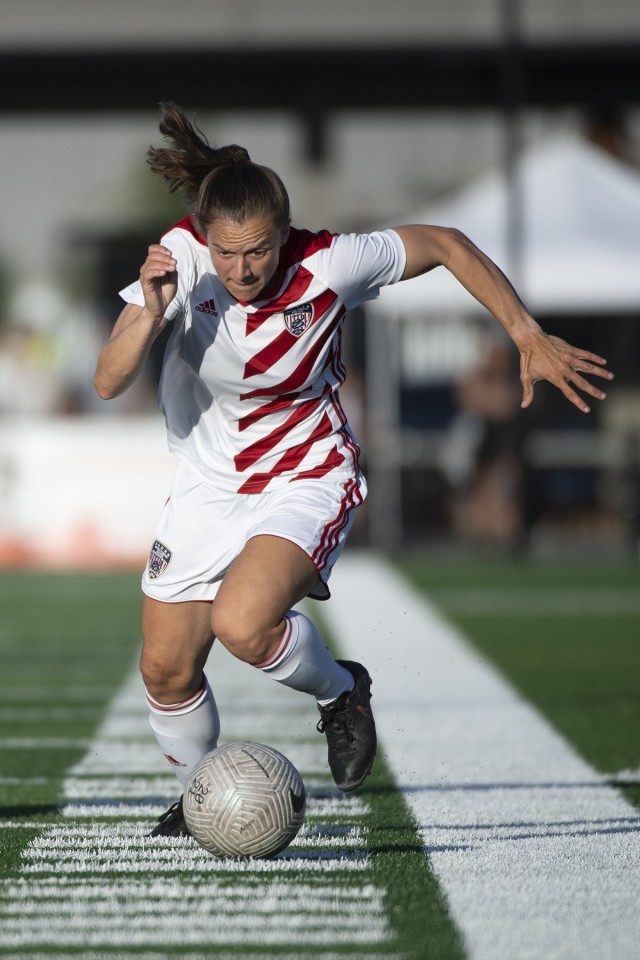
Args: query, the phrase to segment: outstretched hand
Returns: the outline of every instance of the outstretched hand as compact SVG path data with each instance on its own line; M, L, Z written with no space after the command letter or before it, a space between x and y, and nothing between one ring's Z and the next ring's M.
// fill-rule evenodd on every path
M590 374L609 380L613 379L613 373L606 369L606 360L591 352L574 347L558 337L547 335L540 328L526 346L520 346L520 377L523 389L522 409L529 407L533 400L535 383L539 380L546 380L555 385L569 401L584 413L590 412L590 408L577 391L577 389L601 401L607 394L591 383L582 374Z

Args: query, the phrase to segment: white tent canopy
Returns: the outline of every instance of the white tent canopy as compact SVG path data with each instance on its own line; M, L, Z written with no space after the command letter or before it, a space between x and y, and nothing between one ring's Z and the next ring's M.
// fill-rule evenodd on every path
M640 174L578 137L564 135L524 153L518 167L518 186L522 215L522 241L519 277L512 276L520 294L532 313L615 313L640 311ZM507 246L509 189L504 173L491 172L446 202L413 212L404 222L427 223L460 228L510 276L511 260ZM442 267L425 276L384 289L381 299L370 306L385 315L424 316L449 312L470 313L484 309Z

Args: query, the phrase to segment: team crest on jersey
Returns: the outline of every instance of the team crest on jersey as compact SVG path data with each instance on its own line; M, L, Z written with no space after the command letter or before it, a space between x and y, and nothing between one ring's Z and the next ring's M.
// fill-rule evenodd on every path
M313 307L312 303L307 302L284 311L284 319L287 329L296 337L301 336L308 328L311 324L313 319Z
M163 544L157 540L153 544L150 554L148 564L148 575L150 579L155 579L163 573L169 564L173 553Z

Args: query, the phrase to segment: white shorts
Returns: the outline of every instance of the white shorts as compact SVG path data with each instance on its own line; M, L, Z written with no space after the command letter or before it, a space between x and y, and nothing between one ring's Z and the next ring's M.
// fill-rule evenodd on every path
M271 492L244 494L221 492L203 481L185 463L179 462L168 501L165 506L142 580L143 593L157 600L167 602L213 600L226 571L249 539L257 535L274 535L295 543L308 554L318 571L318 584L309 595L315 599L327 599L330 595L327 583L333 565L343 550L357 507L362 503L367 491L365 477L351 478L343 476L294 481Z

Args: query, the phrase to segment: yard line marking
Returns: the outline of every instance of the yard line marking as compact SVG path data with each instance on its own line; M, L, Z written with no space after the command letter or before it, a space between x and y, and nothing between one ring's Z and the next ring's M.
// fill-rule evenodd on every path
M224 892L226 898L246 899L251 886L246 882L237 885L227 879L159 878L149 883L138 880L122 881L107 881L89 878L82 880L63 878L53 878L47 882L43 882L35 894L29 881L24 879L16 881L13 894L15 902L28 901L35 899L69 900L79 896L86 896L102 903L110 899L126 901L133 896L139 895L143 884L146 901L169 902L176 900L199 898L201 893L210 898ZM264 894L263 902L267 902L269 897L286 896L290 902L316 896L319 885L315 882L299 882L294 886L279 879L265 879L261 877L255 879L255 885ZM344 902L380 902L384 893L371 882L360 885L347 886L341 891L334 891L328 900Z
M70 819L80 822L87 819L117 819L119 833L130 829L132 834L136 833L140 823L136 820L125 821L123 817L144 819L147 824L156 816L159 804L156 798L145 802L102 804L91 805L87 804L66 804L62 812ZM307 803L306 819L326 818L352 820L368 815L369 806L355 797L330 799L308 796ZM31 819L27 820L0 820L0 830L9 829L46 829L51 827L51 821L39 821ZM88 827L84 824L77 828L77 835L86 836ZM71 828L65 827L65 835Z
M635 769L626 769L609 775L610 781L622 784L629 783L636 783L640 782L640 768Z
M115 951L104 952L89 950L82 950L82 960L176 960L176 952L167 953L160 951L149 952L144 950L134 953ZM215 951L216 960L248 960L265 960L265 952L255 953L248 953L243 950L241 954ZM11 960L52 960L51 952L43 953L29 951L28 954L11 953ZM388 960L392 957L396 960L408 960L404 954L391 954L387 952L383 954L367 952L366 960ZM314 960L345 960L347 954L331 952L314 952L313 956ZM180 960L203 960L203 953L179 953ZM281 954L270 952L268 956L269 960L292 960L291 952Z
M0 707L0 722L15 723L17 719L21 724L33 722L43 722L50 723L69 720L78 721L95 721L102 715L102 709L95 707L51 706L36 707L26 704L16 704L9 707Z
M345 796L333 786L326 762L326 741L314 731L317 714L312 701L239 664L222 651L212 670L223 723L223 742L233 739L258 739L282 749L300 769L308 792L307 820L293 843L273 860L245 861L213 858L190 838L175 840L150 839L147 834L155 818L182 790L164 762L148 726L148 712L137 670L131 673L113 701L85 755L70 770L64 785L64 823L40 824L46 828L23 849L20 875L5 885L5 896L0 910L3 944L13 948L42 948L49 944L60 948L93 948L245 945L250 951L263 943L291 948L300 945L374 948L389 944L386 960L402 960L391 944L395 936L386 911L386 891L370 882L372 867L367 849L367 830L358 821L370 812L362 798ZM282 715L297 737L282 739ZM252 722L239 706L250 702Z
M107 775L93 778L91 784L85 778L69 777L65 784L65 796L72 799L97 800L104 798L109 799L116 797L123 800L130 798L140 799L151 796L157 798L172 797L175 793L175 776L168 772L166 774L146 776L111 776Z
M383 921L373 916L365 916L365 925L357 913L349 915L335 908L332 918L322 915L310 918L308 909L301 913L258 914L253 916L250 908L240 915L228 914L221 911L215 913L197 912L191 907L188 912L177 911L175 915L164 917L161 911L152 916L142 914L114 919L113 915L105 917L94 914L91 932L87 932L85 921L72 915L30 917L28 942L36 945L53 943L57 946L93 946L105 943L120 946L165 944L184 945L205 944L292 945L304 944L321 945L327 941L327 923L332 927L332 943L365 945L390 939ZM15 917L4 920L3 946L23 946L25 942L24 917Z
M91 741L90 738L54 737L45 737L40 738L36 737L8 737L0 738L0 748L21 750L28 749L80 749L88 747Z
M0 785L21 785L25 784L28 785L49 783L54 778L38 777L26 777L0 776Z
M174 798L175 788L170 784L165 794L150 791L148 801L126 801L106 803L98 801L69 803L64 805L61 811L65 817L76 819L81 818L144 817L147 821L156 815L160 798L165 806ZM366 815L368 806L354 798L350 798L330 800L308 796L307 801L306 817L343 817L352 819Z
M421 595L379 559L351 554L343 557L332 578L332 600L323 611L346 657L363 660L374 676L374 707L383 750L420 828L425 848L473 960L637 960L640 932L640 816L609 783L610 778L593 770L508 684Z
M75 687L70 683L57 691L57 698L49 703L43 700L43 691L41 686L35 686L25 683L15 682L11 687L11 696L13 700L19 701L16 708L20 711L22 703L26 705L36 703L39 709L46 711L50 709L57 710L60 698L64 698L66 705L63 709L69 708L74 709L74 701L81 705L82 710L87 709L86 701L87 697L86 688L82 685ZM109 703L114 690L107 686L102 686L91 684L91 696L96 702ZM101 714L102 710L92 705L93 719ZM92 632L92 637L96 637Z
M317 852L298 853L294 856L284 854L277 860L260 860L249 862L220 859L213 869L210 861L205 854L199 858L181 856L173 851L166 853L154 852L146 856L138 856L124 863L115 859L99 863L70 859L59 863L52 857L48 864L27 865L24 869L25 874L36 877L40 874L52 874L95 875L116 873L118 861L123 874L129 875L153 873L159 875L165 873L173 875L176 871L201 875L210 874L214 868L217 873L279 873L308 871L315 873L357 873L370 869L367 857L363 853L351 855L342 853L333 856L323 849ZM79 914L83 916L86 928L90 931L92 917L85 904L79 902L76 906ZM205 910L211 906L201 902L198 909ZM29 942L29 932L25 931L25 942Z

